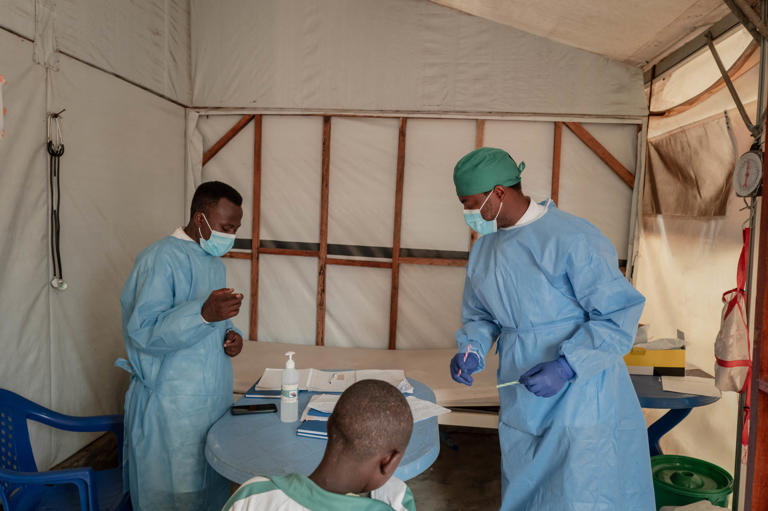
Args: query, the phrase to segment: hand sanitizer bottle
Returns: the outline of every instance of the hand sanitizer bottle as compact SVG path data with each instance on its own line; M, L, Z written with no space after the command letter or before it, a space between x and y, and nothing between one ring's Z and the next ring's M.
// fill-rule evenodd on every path
M298 420L298 375L293 358L296 352L288 352L284 354L288 357L282 376L280 417L282 422L290 423Z

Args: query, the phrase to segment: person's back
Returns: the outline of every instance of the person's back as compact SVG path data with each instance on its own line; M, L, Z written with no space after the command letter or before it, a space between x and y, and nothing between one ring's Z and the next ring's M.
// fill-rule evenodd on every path
M413 421L408 403L399 391L390 384L375 380L364 380L351 386L342 394L328 422L328 441L322 461L309 477L296 474L278 477L256 477L246 482L236 491L225 505L222 511L267 511L378 510L415 511L414 497L406 484L392 476L402 458L411 436Z

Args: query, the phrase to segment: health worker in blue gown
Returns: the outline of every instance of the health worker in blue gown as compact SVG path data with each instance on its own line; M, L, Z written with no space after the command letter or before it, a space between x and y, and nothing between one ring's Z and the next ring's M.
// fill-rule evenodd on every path
M125 488L129 488L134 511L187 511L220 509L229 496L229 483L207 464L204 454L206 434L213 423L227 411L233 400L233 372L230 358L240 353L244 340L229 320L239 312L243 296L226 287L225 268L219 257L231 249L243 215L241 195L229 185L214 181L201 184L193 196L189 223L145 249L137 256L134 267L121 293L123 333L128 360L120 359L115 364L131 373L131 382L125 398L125 426L123 471Z
M646 427L637 397L622 357L630 350L645 301L620 272L616 253L610 242L591 223L557 209L551 200L537 203L521 193L521 174L525 163L517 165L507 152L492 148L480 148L463 157L454 168L454 182L468 225L482 235L475 243L469 257L462 307L462 327L456 334L458 350L449 367L454 380L471 386L473 373L482 370L496 342L499 383L520 382L499 388L500 407L499 434L502 457L502 510L507 511L617 511L651 511L655 509Z

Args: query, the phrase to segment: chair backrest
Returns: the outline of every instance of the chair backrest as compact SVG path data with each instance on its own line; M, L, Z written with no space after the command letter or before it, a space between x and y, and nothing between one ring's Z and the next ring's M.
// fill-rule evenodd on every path
M43 407L12 392L4 389L0 389L0 466L8 470L23 472L38 472L30 441L27 420L29 414L35 410L45 409ZM18 485L2 482L3 488L8 496Z

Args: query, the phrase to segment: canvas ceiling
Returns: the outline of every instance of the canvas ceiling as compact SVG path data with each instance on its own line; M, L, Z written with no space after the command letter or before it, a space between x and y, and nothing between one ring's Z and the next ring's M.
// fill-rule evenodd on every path
M722 0L625 0L617 2L586 0L549 0L546 5L528 0L430 0L436 3L456 9L562 43L598 54L635 66L642 66L664 55L699 34L731 12Z

